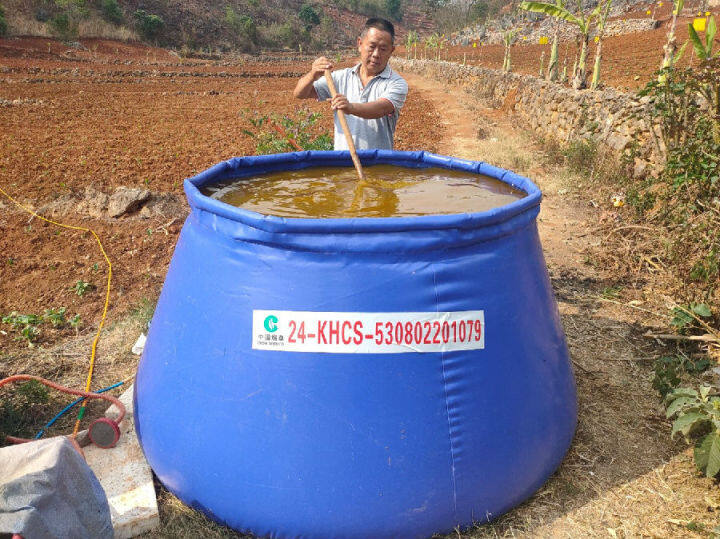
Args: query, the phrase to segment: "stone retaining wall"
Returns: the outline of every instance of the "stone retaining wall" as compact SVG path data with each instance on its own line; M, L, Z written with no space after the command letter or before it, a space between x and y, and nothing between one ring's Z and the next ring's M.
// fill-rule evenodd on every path
M635 176L642 176L663 164L663 150L657 128L653 131L648 120L649 98L642 98L610 88L596 91L584 90L578 91L528 75L507 73L475 66L464 66L449 62L439 62L424 60L410 60L394 57L391 64L398 70L412 72L446 83L462 86L485 106L502 109L515 116L531 130L543 138L551 137L565 143L580 140L594 140L616 152L619 156L624 154L633 156Z

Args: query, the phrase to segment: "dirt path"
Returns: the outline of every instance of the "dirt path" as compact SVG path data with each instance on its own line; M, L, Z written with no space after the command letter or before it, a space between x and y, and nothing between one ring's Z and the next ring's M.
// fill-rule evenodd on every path
M622 285L602 277L602 271L587 264L587 249L602 242L593 232L598 219L607 209L607 201L590 201L578 186L581 180L561 168L548 166L536 142L512 125L512 120L499 111L480 108L467 94L442 87L433 81L405 73L412 92L419 92L441 112L443 134L438 146L438 153L489 162L530 177L543 189L544 197L538 222L541 239L568 342L578 387L579 421L575 439L564 462L543 488L525 503L493 523L466 532L465 537L506 536L576 537L671 536L707 536L717 523L716 511L720 508L720 498L713 483L697 475L685 443L668 439L670 430L651 384L653 376L652 362L666 350L642 337L648 326L661 325L662 319L627 306L628 299L642 296L643 291L623 289ZM632 304L642 309L642 299Z

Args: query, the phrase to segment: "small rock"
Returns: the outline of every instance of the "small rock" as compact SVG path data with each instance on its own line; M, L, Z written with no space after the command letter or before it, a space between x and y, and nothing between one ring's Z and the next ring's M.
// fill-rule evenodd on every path
M111 196L108 203L108 213L109 217L115 218L127 213L133 212L144 202L150 197L150 191L145 189L120 187Z

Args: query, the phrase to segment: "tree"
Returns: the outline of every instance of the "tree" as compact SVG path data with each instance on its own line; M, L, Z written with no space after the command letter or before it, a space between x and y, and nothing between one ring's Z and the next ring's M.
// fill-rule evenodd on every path
M583 11L582 6L582 0L576 0L577 4L577 14L573 14L567 9L554 4L532 1L523 1L519 7L527 11L542 13L570 22L578 27L581 35L581 44L580 57L578 62L577 71L573 80L573 88L578 89L586 88L586 62L587 58L589 37L594 19L598 17L601 11L603 6L602 2L598 4L592 12L586 16Z
M591 90L595 90L599 84L601 57L602 59L602 46L605 26L612 2L612 0L606 0L605 8L599 16L597 26L598 32L596 38L597 47L596 48L595 59L592 78L590 88Z
M299 18L304 24L306 29L308 30L313 27L320 23L320 18L318 14L315 10L312 5L308 4L304 4L301 8L298 14Z
M124 21L124 17L121 9L118 4L117 0L102 0L101 9L102 15L105 20L114 24L119 25Z
M154 40L161 29L164 25L164 21L160 16L148 13L145 10L139 9L134 12L134 16L141 34L145 39Z
M0 36L4 36L7 32L7 24L5 20L4 11L1 5L0 8Z
M402 5L401 0L384 0L384 9L388 17L395 20L400 21L402 18Z

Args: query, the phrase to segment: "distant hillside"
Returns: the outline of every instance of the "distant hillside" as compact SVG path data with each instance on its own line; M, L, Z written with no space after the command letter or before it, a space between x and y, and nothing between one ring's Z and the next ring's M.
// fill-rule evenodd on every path
M434 27L430 14L435 4L426 0L335 0L331 3L309 0L208 0L0 0L0 6L4 9L8 35L54 36L69 42L82 37L103 37L130 41L139 40L163 46L208 51L223 51L237 50L245 52L276 49L313 50L351 46L355 41L358 31L368 16L381 16L394 21L400 39L410 30L418 31L421 35L431 33Z

